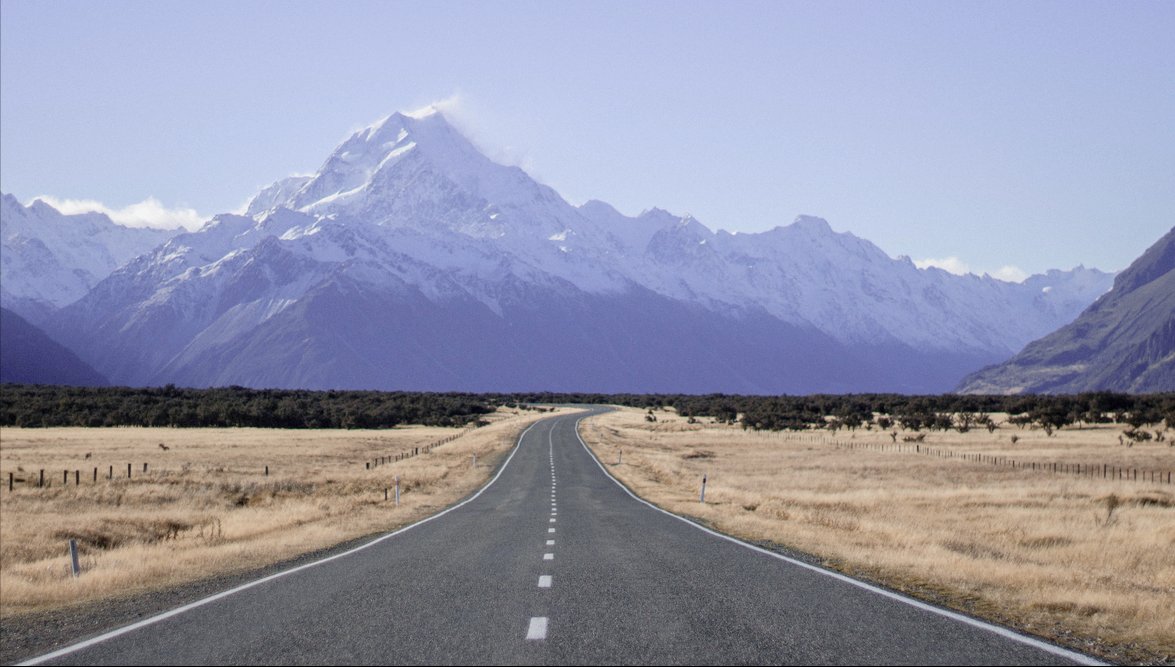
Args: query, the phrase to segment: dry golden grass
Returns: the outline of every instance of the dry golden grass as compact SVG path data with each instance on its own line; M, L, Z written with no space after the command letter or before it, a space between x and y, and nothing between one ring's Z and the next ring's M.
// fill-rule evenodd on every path
M646 422L642 411L626 409L585 420L580 434L612 472L638 494L672 511L694 517L732 535L784 545L817 556L829 566L1043 635L1069 641L1120 659L1161 661L1175 654L1175 486L1055 475L911 453L837 447L832 442L893 445L890 435L876 431L775 434L742 431L739 427L707 423L692 424L670 412L657 412L657 423ZM1119 446L1117 426L1062 430L1054 435L1006 426L994 432L931 433L923 447L1049 463L1058 462L1169 470L1175 467L1175 451L1166 442ZM698 502L702 474L708 475L705 505Z
M471 430L425 454L365 470L365 461L411 450L461 432L461 428L402 427L379 431L228 429L111 428L0 429L0 616L6 617L132 594L260 567L361 536L389 530L432 514L480 487L512 447L520 430L543 415L529 412L500 411L488 417L491 425ZM74 580L69 573L67 544L70 537L79 540L83 575ZM401 478L401 504L383 500L396 475ZM27 480L8 493L8 472ZM48 488L36 489L37 474L44 468ZM81 470L81 485L75 485L73 470ZM70 470L68 484L62 485L62 470ZM127 463L132 463L133 477L127 481ZM93 482L93 468L99 468L98 483ZM149 462L149 473L142 474L142 463ZM105 479L113 464L114 480Z

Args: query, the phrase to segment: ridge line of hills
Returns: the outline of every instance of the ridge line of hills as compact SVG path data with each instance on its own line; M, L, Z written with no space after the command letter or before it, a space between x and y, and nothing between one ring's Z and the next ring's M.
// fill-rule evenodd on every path
M760 234L715 233L697 220L654 209L631 218L596 200L575 207L518 168L494 164L436 113L410 116L395 114L343 141L314 175L282 179L258 193L243 215L219 214L195 232L118 235L106 269L68 265L87 250L64 230L81 221L38 202L25 208L10 195L3 196L3 306L24 316L116 384L482 391L562 390L611 392L774 393L889 391L928 393L951 390L967 374L1009 358L1030 342L1068 323L1108 288L1113 275L1082 267L1030 277L1023 284L916 268L907 258L893 259L869 242L808 216Z

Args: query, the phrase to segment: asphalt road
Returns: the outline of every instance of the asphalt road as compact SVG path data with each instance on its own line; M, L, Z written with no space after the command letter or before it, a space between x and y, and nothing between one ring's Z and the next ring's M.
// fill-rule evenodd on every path
M439 516L359 549L166 614L37 659L56 664L404 664L555 663L646 664L768 663L773 664L1074 664L1081 656L908 601L709 533L639 501L611 479L578 439L574 415L545 419L529 429L495 479L479 495Z

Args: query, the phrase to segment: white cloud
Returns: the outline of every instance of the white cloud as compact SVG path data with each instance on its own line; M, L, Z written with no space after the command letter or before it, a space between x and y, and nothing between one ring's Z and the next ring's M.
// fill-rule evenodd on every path
M935 267L956 275L978 274L982 273L1003 281L1017 283L1022 282L1029 277L1029 273L1015 265L1005 265L994 271L988 272L980 272L972 269L968 263L954 255L939 259L931 258L913 261L915 265L920 269Z
M1004 265L991 274L995 278L1009 282L1019 283L1028 278L1030 274L1026 271L1014 265Z
M62 199L47 195L41 195L36 197L66 215L93 212L104 213L117 223L129 227L145 227L167 229L185 228L189 230L198 229L208 218L200 214L194 209L182 207L167 208L154 196L119 209L112 208L96 200Z
M458 116L467 111L462 103L462 97L458 91L448 97L431 103L413 111L404 112L407 116L417 118L428 115L434 111L438 111L444 114L447 118L451 116Z
M922 270L931 267L935 267L956 275L965 275L972 272L967 263L955 256L938 259L932 258L914 261L915 266Z

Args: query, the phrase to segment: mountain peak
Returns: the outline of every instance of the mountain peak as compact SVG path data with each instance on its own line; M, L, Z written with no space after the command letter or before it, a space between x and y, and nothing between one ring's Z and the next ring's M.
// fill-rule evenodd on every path
M61 215L58 210L43 200L38 198L33 201L28 207L30 211L41 217L55 215Z
M419 110L408 112L396 111L357 133L357 135L373 136L377 134L397 133L401 130L410 132L417 131L427 128L443 128L452 132L456 132L443 113L431 105Z
M829 224L825 219L819 217L806 215L798 215L790 226L798 230L806 231L815 234L832 234L833 230Z

